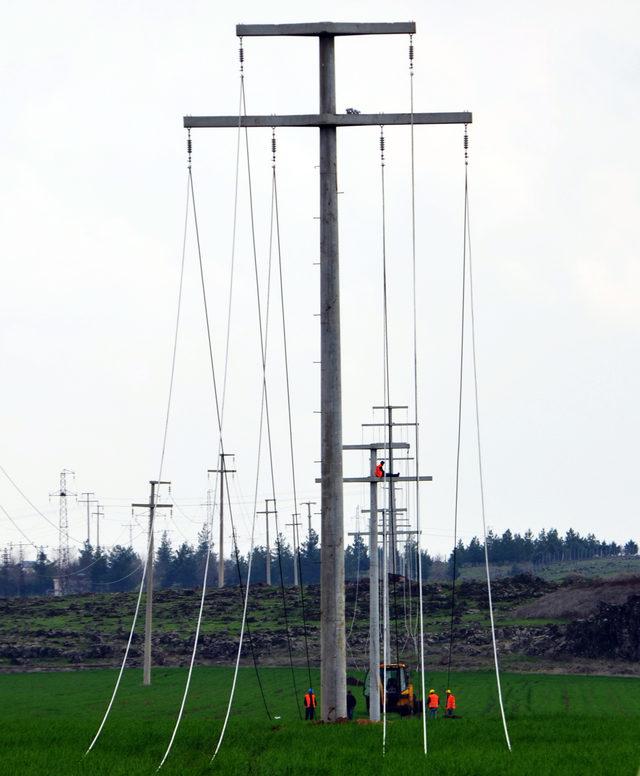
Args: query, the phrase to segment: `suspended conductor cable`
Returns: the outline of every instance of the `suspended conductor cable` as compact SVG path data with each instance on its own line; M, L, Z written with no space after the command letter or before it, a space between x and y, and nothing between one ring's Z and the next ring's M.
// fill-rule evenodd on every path
M461 307L460 346L458 403L457 418L457 434L454 509L454 530L452 564L450 632L449 639L449 646L447 676L447 686L451 685L450 680L454 634L455 600L457 565L457 540L459 497L460 461L461 445L462 403L465 327L466 289L467 246L466 231L468 198L467 200L466 161L465 163L464 231L463 246Z
M237 683L241 653L243 644L250 587L255 531L260 464L260 455L262 435L263 413L266 408L266 414L268 419L268 407L266 399L265 355L259 292L258 285L258 303L259 325L263 371L262 397L259 436L259 445L254 493L253 515L248 566L240 635L232 684L230 692L224 721L211 761L215 759L223 742L229 720ZM245 126L245 140L247 159L248 181L252 241L254 257L254 263L257 283L257 256L250 163L248 133ZM240 37L240 89L241 95L239 119L239 127L241 126L242 116L246 114L246 99L244 85L244 54L242 41Z
M380 167L382 222L382 258L383 280L383 378L384 382L383 389L384 403L387 408L390 403L389 386L389 353L388 330L387 282L386 259L386 208L385 185L385 148L384 127L381 125L379 142L380 152ZM389 624L388 619L388 600L389 596L388 585L388 569L387 558L389 543L387 537L387 527L386 512L383 510L383 736L382 745L383 757L386 753L387 716L386 711L387 679L387 670L388 656L387 649ZM385 440L389 443L389 429L385 429ZM391 481L388 488L394 488ZM390 504L392 498L390 489ZM388 408L387 415L391 414Z
M389 625L388 620L388 607L386 603L388 599L388 571L387 558L388 552L387 529L387 511L383 508L383 607L383 693L383 725L382 748L383 758L386 754L387 716L387 667L388 663L387 638L388 629Z
M39 553L39 548L27 535L4 507L5 506L0 505L0 509L8 519L11 523L27 542L30 545Z
M28 504L32 507L35 512L39 515L50 525L57 531L59 530L59 526L49 518L34 504L17 484L2 465L0 465L0 470L11 484ZM84 545L84 541L73 537L67 533L70 540L79 545Z
M103 718L95 735L85 754L85 758L94 747L106 723L117 695L129 653L142 599L147 570L149 551L153 540L155 517L156 512L154 508L150 522L147 546L142 569L142 573L131 627L123 658L112 694ZM185 260L187 227L189 210L189 195L191 175L189 170L186 201L180 276L176 323L169 390L159 471L158 481L161 481L164 461L175 370L176 346L178 336Z
M271 144L273 164L271 199L266 305L263 322L255 231L252 181L248 132L245 127L245 139L249 196L255 284L262 371L262 394L261 407L266 423L267 440L269 459L269 468L273 502L277 505L275 484L274 463L266 371L271 301L271 283L275 210L275 201L277 194L275 183L275 166L276 146L275 131L272 130ZM284 582L281 546L279 540L276 543L284 624L285 628L294 696L300 718L301 712L293 662L293 655ZM276 507L274 516L276 535L279 539L278 511ZM246 103L243 89L243 111L246 116Z
M240 150L241 138L241 127L240 118L242 114L243 89L241 84L238 110L239 120L237 129L235 178L232 235L230 276L228 299L227 328L225 350L225 366L223 380L222 403L222 412L223 418L226 399L230 339L232 308L235 263L238 207L239 177ZM241 56L243 61L244 54L242 52Z
M298 513L297 479L296 477L291 402L290 379L288 357L287 333L282 261L277 181L276 166L276 140L274 131L272 137L273 171L273 199L275 219L275 228L277 248L282 324L284 357L286 384L289 444L294 503L294 513ZM294 546L294 556L293 562L298 564L298 574L303 623L303 633L305 648L309 686L311 686L311 676L307 624L305 599L300 554ZM294 524L294 544L295 546L296 528Z
M203 307L210 365L217 424L219 453L224 456L224 449L222 431L222 419L214 361L210 321L209 315L200 236L193 180L191 162L192 146L191 137L189 129L187 142L188 156L188 177L193 213L193 219L201 284ZM208 572L211 558L210 546L213 529L213 511L211 512L208 536L208 548L203 575L203 582L191 656L184 690L176 722L166 750L157 770L161 769L170 753L182 719L192 677L201 626L207 587Z
M411 118L410 125L411 209L412 283L413 343L414 378L415 464L415 474L416 544L419 599L420 666L422 703L423 703L422 723L423 739L423 749L425 756L428 752L427 725L424 704L426 696L424 633L423 579L422 570L420 501L419 475L420 469L419 425L418 402L418 354L417 331L417 288L416 265L416 218L415 195L415 155L414 132L414 52L413 35L409 40L410 111Z
M477 444L483 531L485 564L487 583L488 599L497 690L505 738L509 751L512 750L507 724L503 701L496 640L494 616L492 600L490 572L488 553L482 457L479 410L475 323L475 310L472 267L470 223L469 216L467 175L468 165L468 138L465 126L465 169L466 231L468 242L469 282L470 296L471 330L472 357L474 381L474 390Z
M244 586L241 573L240 558L234 519L230 496L230 492L228 478L228 473L224 470L223 475L225 480L230 523L231 525L234 550L241 600L244 600ZM268 719L272 719L266 699L258 667L251 630L247 622L247 632L249 640L249 644L256 677L262 700Z

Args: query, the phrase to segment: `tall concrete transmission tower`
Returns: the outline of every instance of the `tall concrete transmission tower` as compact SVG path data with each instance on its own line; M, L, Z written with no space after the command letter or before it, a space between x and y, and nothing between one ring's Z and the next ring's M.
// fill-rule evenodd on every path
M60 474L60 483L58 491L50 494L50 497L56 496L59 500L59 524L58 547L58 569L61 589L65 587L65 579L70 563L69 534L67 502L67 497L75 497L77 493L73 493L68 490L67 481L67 476L75 477L75 473L71 470L63 469Z

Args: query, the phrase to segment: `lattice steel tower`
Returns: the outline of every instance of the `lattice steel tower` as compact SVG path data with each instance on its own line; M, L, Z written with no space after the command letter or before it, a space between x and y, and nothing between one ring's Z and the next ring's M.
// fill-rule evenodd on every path
M61 580L68 571L70 560L69 537L67 503L67 497L77 495L68 491L67 486L67 475L75 476L74 471L63 469L60 475L60 484L59 491L49 495L59 497L59 526L58 549L58 569Z

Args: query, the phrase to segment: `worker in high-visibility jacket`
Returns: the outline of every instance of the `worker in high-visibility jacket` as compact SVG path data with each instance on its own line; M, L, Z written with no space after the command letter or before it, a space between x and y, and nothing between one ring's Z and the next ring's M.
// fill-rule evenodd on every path
M386 463L382 459L375 468L374 473L375 478L394 477L399 477L399 473L386 473L384 469L384 464Z
M317 705L316 698L312 688L309 688L308 692L304 695L305 716L305 720L313 720L315 715L315 710Z
M432 687L429 692L427 699L427 705L429 716L434 718L437 717L437 714L439 706L439 696Z
M455 697L450 689L446 689L446 694L445 717L453 717L456 706L456 701Z

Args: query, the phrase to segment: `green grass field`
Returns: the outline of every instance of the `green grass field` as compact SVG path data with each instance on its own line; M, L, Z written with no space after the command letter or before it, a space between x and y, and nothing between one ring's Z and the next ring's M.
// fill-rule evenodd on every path
M640 683L635 679L603 677L523 675L506 674L503 681L513 752L507 752L498 711L492 673L460 673L451 678L461 720L435 720L428 725L429 753L426 760L422 753L422 724L420 718L404 719L389 714L387 753L382 759L382 726L314 725L299 721L289 669L279 668L261 669L260 674L272 719L268 720L252 668L241 669L234 709L221 752L213 764L209 763L220 730L232 674L229 668L196 669L185 716L173 751L162 772L173 776L189 774L342 774L346 775L436 773L440 776L466 775L571 774L577 776L608 774L636 776L640 762ZM116 676L112 670L0 675L0 773L15 776L63 776L81 774L96 776L136 776L155 772L168 741L186 676L185 670L157 668L152 688L141 687L141 670L127 670L111 716L94 751L83 760L83 754L98 726ZM305 669L295 670L300 697L309 685ZM443 691L444 675L433 674L429 683ZM366 716L360 688L355 688L359 715Z

